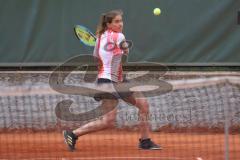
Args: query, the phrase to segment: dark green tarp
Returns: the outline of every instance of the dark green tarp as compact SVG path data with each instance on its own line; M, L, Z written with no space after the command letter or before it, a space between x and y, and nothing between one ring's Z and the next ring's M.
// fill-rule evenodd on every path
M84 25L94 32L98 23L99 17L101 13L114 9L122 9L124 12L124 33L127 39L132 40L134 44L129 56L128 60L132 62L141 61L168 63L210 63L214 62L227 63L240 63L240 25L237 24L237 16L240 9L240 0L0 0L0 64L7 63L32 63L36 65L41 62L46 64L63 62L72 56L84 54L92 54L93 48L85 46L78 41L75 36L73 30L74 25L79 24ZM155 7L160 7L163 13L159 16L154 16L152 12Z

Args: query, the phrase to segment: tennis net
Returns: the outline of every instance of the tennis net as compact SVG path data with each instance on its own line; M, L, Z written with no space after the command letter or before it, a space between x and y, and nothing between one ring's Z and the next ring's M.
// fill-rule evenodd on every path
M239 154L240 150L239 146L240 142L239 134L240 130L239 126L240 122L240 78L239 73L224 73L176 72L169 72L160 79L172 84L172 90L164 94L148 97L148 101L150 106L150 111L148 119L151 124L151 130L154 131L154 136L160 136L168 149L160 159L195 159L209 159L213 158L224 159L240 159ZM51 89L49 85L49 78L50 72L2 72L0 82L1 91L0 96L0 122L1 138L2 144L8 144L8 149L1 145L0 150L0 158L5 158L9 156L15 158L9 146L15 144L8 141L4 138L12 134L28 144L24 151L30 148L30 144L50 136L54 133L60 133L64 129L73 129L100 117L96 117L85 121L72 121L61 119L56 115L56 107L59 102L67 99L73 102L69 112L77 114L82 113L97 108L100 102L95 100L91 97L76 95L70 95L59 93ZM139 122L138 111L135 107L127 105L124 101L120 101L116 120L116 128L130 130L128 135L135 134ZM71 74L66 81L69 84L78 84L84 73L80 72ZM174 153L177 149L174 143L181 143L178 147L184 144L189 147L189 151L194 150L194 154L182 153ZM30 141L25 141L22 133L28 133L43 134L42 132L48 133L47 137L41 136ZM45 158L55 157L59 157L53 153L45 151ZM104 151L105 153L99 151L95 155L99 157L108 155L110 151ZM219 144L220 148L211 152L211 146ZM57 135L54 140L50 139L46 140L49 145L53 141L59 142ZM145 157L137 152L136 155L131 157ZM90 155L77 155L78 158L82 156L91 158ZM129 77L138 76L134 71ZM31 150L31 154L36 154L37 150ZM174 142L171 141L171 136L176 137ZM95 146L94 138L89 140ZM106 135L105 139L111 137L111 135ZM112 131L112 136L114 137L115 131ZM189 136L190 134L192 138L183 138ZM114 159L115 156L108 156ZM122 156L117 154L118 158ZM18 156L21 158L22 153ZM206 144L208 148L204 148ZM156 157L160 156L156 153Z

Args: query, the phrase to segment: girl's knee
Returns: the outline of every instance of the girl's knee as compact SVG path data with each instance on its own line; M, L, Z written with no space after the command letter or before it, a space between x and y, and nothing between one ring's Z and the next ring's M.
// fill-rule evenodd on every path
M117 111L116 109L112 111L108 113L107 113L104 120L106 124L112 125L116 125L115 124L116 119Z
M148 100L137 100L137 102L136 106L139 108L140 112L148 113L149 111L149 105L147 101Z

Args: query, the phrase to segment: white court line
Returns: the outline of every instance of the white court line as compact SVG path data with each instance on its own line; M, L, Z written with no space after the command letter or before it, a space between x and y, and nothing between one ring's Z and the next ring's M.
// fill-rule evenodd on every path
M195 79L183 80L171 80L165 81L169 83L173 86L173 91L178 89L182 89L200 87L212 85L215 85L219 83L225 83L236 84L236 85L240 84L240 75L239 77L235 76L227 76L229 77L223 76L225 77L216 77ZM61 94L57 92L50 88L50 86L45 84L45 86L39 85L33 85L33 86L29 88L30 87L14 86L9 86L1 87L2 92L0 92L0 96L17 96L39 94ZM103 86L97 88L97 90L102 91L116 92L116 91L113 86L105 85L101 85ZM83 87L87 87L90 89L96 89L96 84L92 83L81 83L85 86ZM75 85L78 86L79 88L79 85Z
M77 158L58 158L61 160L95 160L104 159L102 160L109 159L151 159L166 160L187 160L186 158L174 157L81 157ZM39 159L44 160L55 159L57 158L36 158L32 159L26 159L29 160L35 160Z
M176 75L180 74L189 75L198 75L200 73L202 75L226 75L224 76L233 75L240 75L239 71L221 71L211 72L205 71L207 72L197 71L169 71L164 74L164 75L168 74L172 75L172 74ZM41 71L27 70L29 71L24 70L20 71L22 70L9 71L7 70L3 71L5 70L1 71L0 72L1 73L33 73L47 73L45 74L53 73L53 70L45 70ZM137 74L135 73L141 74L148 73L148 72L147 68L146 71L128 71L128 74ZM75 74L84 73L87 71L72 71L71 74ZM157 73L162 71L150 71L150 73ZM66 72L67 73L70 71L59 71L62 73ZM98 71L90 71L94 73Z
M102 160L109 159L151 159L168 160L190 160L190 158L186 158L174 157L87 157L71 158L64 158L56 157L54 158L26 158L28 159L24 158L21 160L54 160L52 159L57 160L55 159L64 160L99 160L104 159ZM204 160L200 157L195 157L197 158L190 157L194 159L191 160ZM0 160L7 160L5 159L1 159L0 157Z

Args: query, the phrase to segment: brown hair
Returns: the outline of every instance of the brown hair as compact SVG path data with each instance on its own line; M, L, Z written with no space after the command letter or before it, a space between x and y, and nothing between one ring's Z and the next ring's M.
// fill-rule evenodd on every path
M106 31L107 27L107 23L111 23L114 18L118 15L123 15L123 14L122 10L112 10L106 13L103 13L100 18L99 25L98 23L96 34L98 37L103 33Z

